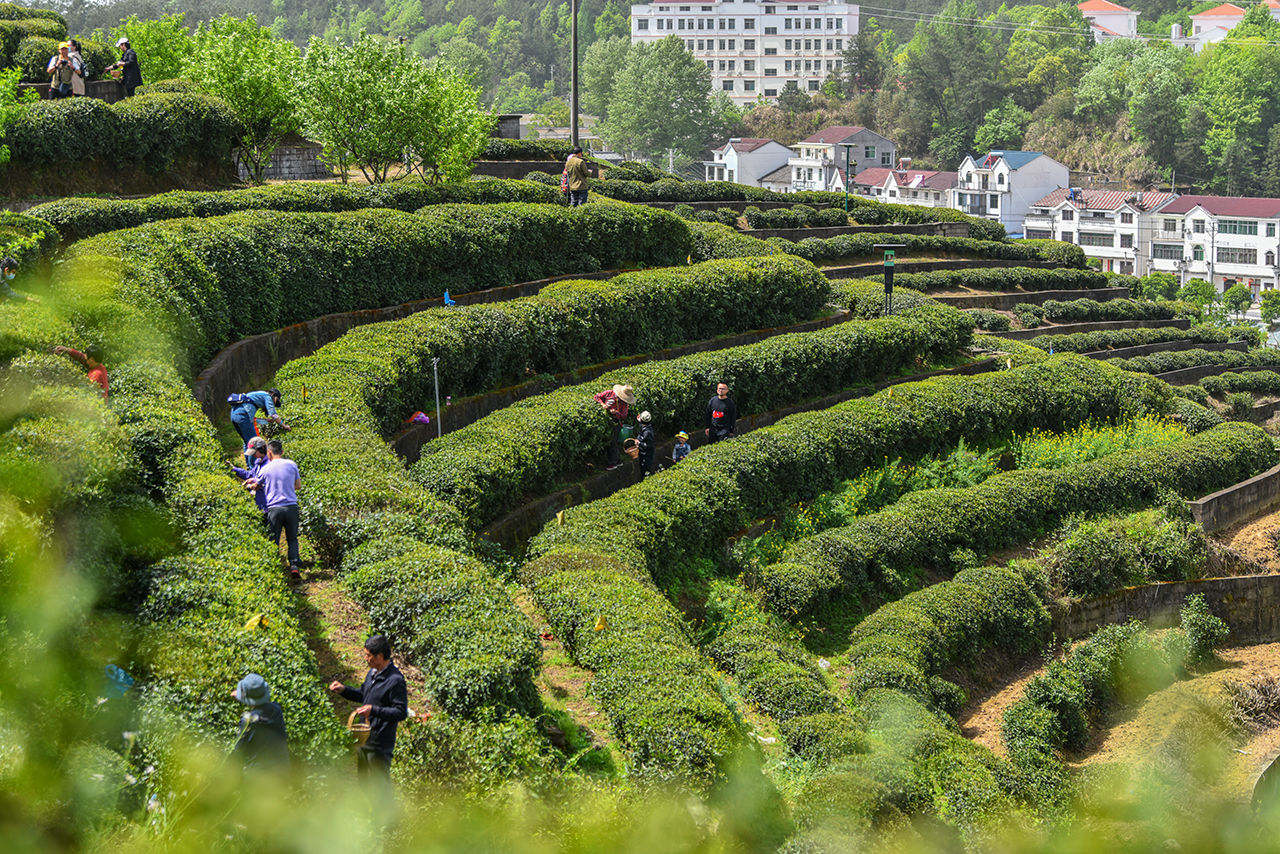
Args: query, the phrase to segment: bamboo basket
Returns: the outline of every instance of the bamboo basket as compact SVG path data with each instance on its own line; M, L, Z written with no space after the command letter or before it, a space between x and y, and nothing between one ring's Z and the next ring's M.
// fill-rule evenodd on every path
M367 719L362 722L356 722L356 718L360 715L358 712L353 711L350 715L347 722L347 728L355 738L357 746L363 746L367 741L369 737L371 729L371 725Z

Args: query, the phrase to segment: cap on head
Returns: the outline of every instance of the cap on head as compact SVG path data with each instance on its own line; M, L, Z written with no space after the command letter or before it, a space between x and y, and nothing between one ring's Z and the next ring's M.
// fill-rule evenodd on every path
M102 349L98 344L88 345L85 351L85 355L91 360L100 363L102 362Z
M70 49L71 45L69 42L61 42L58 46L58 50Z
M677 439L686 440L689 438L689 434L684 431L679 431L676 435Z
M265 453L267 449L267 442L262 436L254 436L249 439L246 447L249 452L260 452Z
M637 417L638 422L643 424L647 424L652 421L652 417L650 412L646 411L642 411Z
M268 702L270 698L270 689L263 677L255 673L249 673L237 685L234 694L235 699L241 703L252 708Z
M583 154L583 149L579 146L574 146L571 151L572 154Z
M124 46L129 44L129 41L127 37L122 37L116 42L116 47Z
M272 397L277 406L281 404L283 399L280 390L277 388L273 388L268 390L269 395Z

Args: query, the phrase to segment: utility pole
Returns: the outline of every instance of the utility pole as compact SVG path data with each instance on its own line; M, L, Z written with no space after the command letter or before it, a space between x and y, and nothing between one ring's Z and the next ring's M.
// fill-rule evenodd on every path
M570 119L571 145L576 148L580 145L578 125L579 125L579 73L578 50L578 30L579 0L571 0L571 88Z

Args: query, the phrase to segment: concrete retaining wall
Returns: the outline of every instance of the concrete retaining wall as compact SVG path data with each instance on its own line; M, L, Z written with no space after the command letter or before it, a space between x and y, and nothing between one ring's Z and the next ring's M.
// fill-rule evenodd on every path
M1202 525L1207 532L1213 532L1237 523L1280 501L1280 465L1266 472L1197 500L1186 502L1194 519Z
M959 309L982 308L1007 311L1021 303L1040 305L1052 300L1067 301L1086 298L1101 302L1129 297L1130 289L1121 287L1110 288L1063 290L1050 290L1029 292L1023 291L979 294L929 294L935 300Z
M1037 261L975 258L963 258L940 260L918 261L898 256L895 268L897 273L912 273L945 270L1006 267L1028 267L1048 269L1057 269L1058 265L1049 262ZM823 271L830 279L859 278L883 273L883 260L877 260L848 265L823 267Z
M792 201L710 201L688 202L663 202L653 201L638 203L647 206L665 210L670 210L681 205L687 205L695 211L715 211L721 208L726 208L734 210L740 213L749 207L755 207L761 210L770 210L784 208L789 209L798 204L806 204L815 209L824 209L834 206L827 203L808 203Z
M1231 631L1228 643L1242 645L1272 641L1280 636L1280 575L1249 575L1245 576L1161 583L1123 589L1106 595L1052 608L1053 630L1059 639L1080 638L1104 626L1136 619L1160 627L1176 624L1178 612L1190 595L1203 594L1210 611L1225 622Z
M230 393L246 391L250 383L267 381L284 363L309 355L357 326L398 319L428 309L443 306L441 297L412 301L398 305L359 311L332 314L237 341L220 351L194 381L192 392L208 418L215 421L227 416L226 398ZM608 279L622 271L567 275L453 296L462 305L509 300L535 294L548 284L567 279Z
M742 231L743 235L764 239L776 237L795 242L810 238L828 238L837 236L870 233L927 235L935 236L967 238L969 234L969 227L967 223L940 222L934 223L882 225L864 225L832 227L793 228L771 229L749 229Z
M1280 373L1280 366L1246 366L1242 367L1221 365L1203 365L1156 374L1155 376L1173 385L1187 385L1196 383L1207 377L1229 372L1252 371L1271 371Z
M1136 328L1160 328L1164 327L1182 329L1190 328L1191 321L1186 319L1176 320L1137 320L1103 321L1045 326L1029 329L992 333L979 331L978 335L990 335L1011 340L1027 340L1043 335L1053 335Z
M115 79L107 78L86 81L85 96L110 103L114 103L124 99L124 85ZM50 83L19 84L18 89L20 94L26 91L35 91L41 99L45 100L49 98Z
M1157 352L1173 352L1191 349L1248 351L1248 342L1205 343L1188 339L1177 340L1105 350L1093 351L1082 354L1093 359L1128 358L1153 354Z
M263 176L265 180L323 180L335 177L330 168L318 159L323 148L321 144L308 141L299 141L292 144L280 146L273 154ZM242 164L238 164L238 172L241 179L246 181L249 177L248 169Z
M632 365L655 361L664 361L695 353L722 349L754 343L777 335L815 331L840 324L852 318L847 310L841 309L837 313L792 325L758 330L688 344L651 353L630 356L556 375L550 382L535 380L515 386L454 401L441 411L438 421L442 435L464 427L489 414L530 396L547 392L560 386L587 382L603 374ZM437 424L413 424L390 441L393 450L410 464L419 459L423 445L438 437Z

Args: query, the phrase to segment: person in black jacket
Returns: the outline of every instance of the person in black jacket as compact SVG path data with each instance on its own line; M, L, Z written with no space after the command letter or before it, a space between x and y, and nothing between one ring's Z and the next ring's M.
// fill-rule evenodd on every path
M249 709L241 717L239 738L232 752L241 759L245 768L272 769L278 771L287 770L291 764L287 741L287 734L281 706L270 700L270 689L263 677L255 673L250 673L238 683L231 696Z
M395 743L397 724L407 718L408 713L406 684L402 674L391 661L392 651L389 641L383 635L373 635L364 644L365 657L370 669L359 689L335 680L328 687L350 701L362 703L355 711L367 717L371 727L368 739L357 751L358 769L362 776L372 772L388 780Z
M711 444L733 435L736 425L737 412L735 402L729 397L729 386L721 381L717 386L716 395L710 399L707 406L704 432Z
M130 97L134 95L136 89L143 84L137 53L131 47L127 38L120 38L117 43L117 48L122 50L121 61L109 66L107 70L122 68L121 81L125 90L125 96Z
M639 451L638 459L639 463L639 469L638 480L642 480L649 475L654 473L653 469L656 455L656 437L652 424L652 415L647 411L642 411L637 418L639 429L636 439Z

